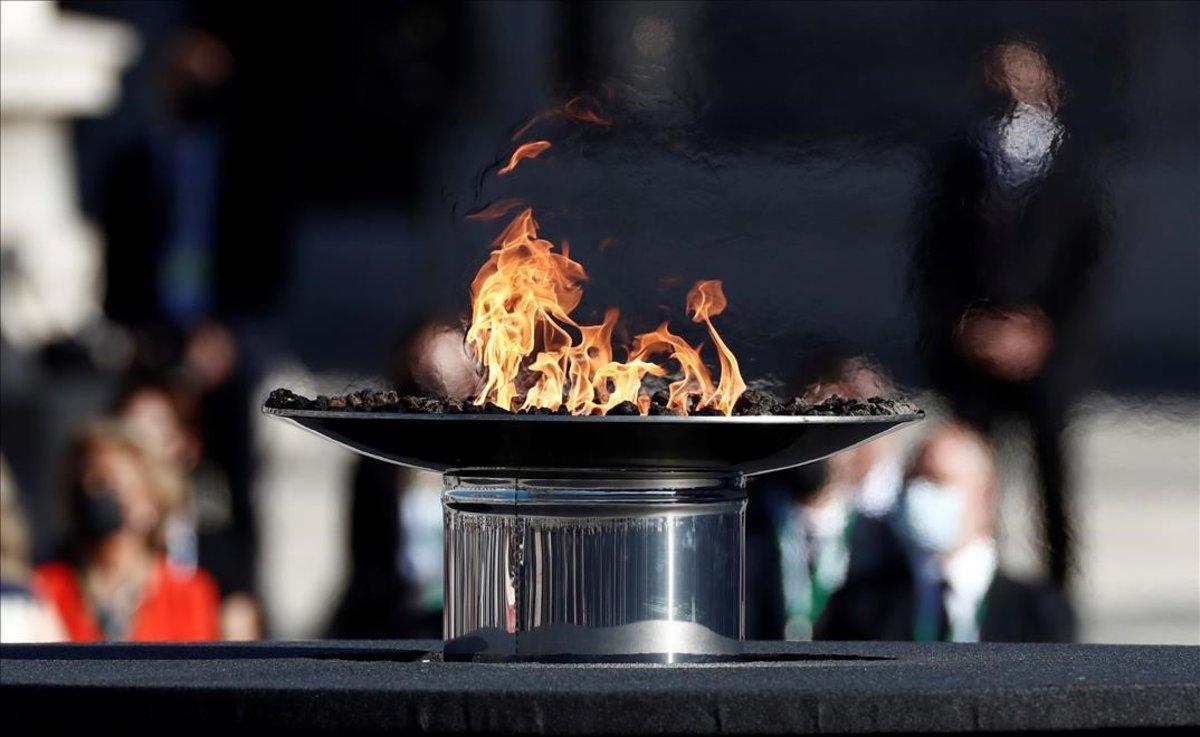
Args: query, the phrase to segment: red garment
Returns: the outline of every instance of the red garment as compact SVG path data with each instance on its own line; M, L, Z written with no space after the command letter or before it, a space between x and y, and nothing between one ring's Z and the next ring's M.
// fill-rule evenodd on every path
M204 571L186 572L168 563L164 557L158 557L142 600L134 616L128 639L132 641L195 641L216 640L219 635L219 595L216 585ZM56 608L70 640L74 642L102 641L103 636L89 603L83 594L77 569L68 563L50 563L38 567L33 574L36 590Z

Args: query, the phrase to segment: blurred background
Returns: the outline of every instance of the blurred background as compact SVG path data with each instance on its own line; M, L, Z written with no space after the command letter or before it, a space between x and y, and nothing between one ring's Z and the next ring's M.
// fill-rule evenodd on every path
M282 385L313 396L396 382L423 325L462 326L470 282L504 221L465 217L509 197L532 205L547 239L569 243L591 276L577 318L598 322L605 305L619 305L627 334L685 320L682 299L694 279L721 278L731 306L718 322L751 385L803 391L819 378L849 394L898 387L931 412L927 428L858 463L892 469L892 491L875 511L866 501L869 473L827 464L812 477L764 480L804 501L809 526L841 476L862 518L902 519L915 480L942 479L938 458L984 448L989 466L965 475L993 489L995 569L1042 587L1074 610L1070 638L1099 642L1200 643L1200 70L1200 6L1187 3L1074 3L366 2L314 9L198 2L4 2L0 53L0 423L4 494L5 638L129 639L437 635L440 627L440 480L378 468L257 412L268 390ZM819 582L815 539L778 522L767 524L773 613L757 636L812 636L816 582L796 602L794 577ZM503 178L495 174L519 142L546 138L554 147ZM554 111L577 97L605 122L587 126ZM148 590L160 593L198 618L150 608ZM804 564L791 560L788 534L810 537ZM870 363L870 388L857 388L854 365L847 358ZM845 598L829 616L865 605Z

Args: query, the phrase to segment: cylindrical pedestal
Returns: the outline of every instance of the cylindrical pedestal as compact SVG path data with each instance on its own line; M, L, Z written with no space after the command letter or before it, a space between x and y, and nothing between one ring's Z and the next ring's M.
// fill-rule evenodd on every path
M744 631L744 493L740 479L687 478L487 479L464 475L447 475L443 499L445 526L445 650L447 657L550 660L671 660L735 654Z

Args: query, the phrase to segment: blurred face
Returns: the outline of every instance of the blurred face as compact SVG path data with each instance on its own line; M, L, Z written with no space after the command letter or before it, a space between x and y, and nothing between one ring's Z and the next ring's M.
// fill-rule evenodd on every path
M925 442L911 467L904 500L905 528L915 544L935 553L949 553L974 540L994 535L993 483L994 475L990 452L984 441L968 431L949 428L937 432Z
M894 439L889 437L880 439L834 455L826 460L826 476L830 486L847 491L859 484L873 467L893 452ZM820 402L835 394L845 397L864 399L888 393L889 385L886 378L868 365L852 361L847 364L840 379L833 383L825 383L809 388L804 397L811 402Z
M1022 44L1006 44L997 51L997 60L1001 78L1010 95L1017 101L1053 109L1058 107L1057 81L1045 58L1037 51Z
M188 338L184 356L184 364L190 376L203 388L212 389L223 383L232 375L237 364L238 356L237 344L231 332L221 325L210 323L198 327Z
M421 332L414 344L414 365L412 369L414 380L424 390L450 397L468 397L476 392L479 378L465 347L464 334L457 329L446 327L437 327Z
M156 528L161 516L158 500L149 474L138 454L129 448L116 443L98 442L88 449L83 463L83 493L96 496L110 494L120 508L123 530L147 536Z
M850 450L840 452L827 459L827 480L833 485L848 491L860 484L873 467L891 451L890 440L879 440L859 446Z
M189 470L198 461L199 449L193 435L180 419L172 401L164 392L156 389L146 389L136 393L126 402L121 412L122 416L136 432L153 445L156 452Z

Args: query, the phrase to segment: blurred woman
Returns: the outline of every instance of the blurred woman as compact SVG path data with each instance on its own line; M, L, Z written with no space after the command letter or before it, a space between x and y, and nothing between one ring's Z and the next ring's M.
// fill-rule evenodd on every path
M224 639L237 640L257 639L262 633L261 612L255 592L255 539L249 500L241 487L210 454L199 421L201 399L184 384L163 379L144 378L130 381L116 405L117 414L134 432L151 443L151 449L175 465L183 477L186 487L185 504L178 506L168 526L166 553L169 560L181 568L190 569L198 565L214 578L221 596L221 631Z
M12 475L4 458L0 456L0 642L56 642L65 638L61 622L55 611L37 596L31 587L29 566L30 548L29 532Z
M219 596L214 582L200 569L184 569L169 563L165 555L165 526L183 495L183 483L174 467L155 455L122 424L103 422L88 427L75 444L70 459L67 503L70 522L70 560L43 565L35 571L35 585L57 610L71 641L121 640L148 641L212 640L219 635Z

